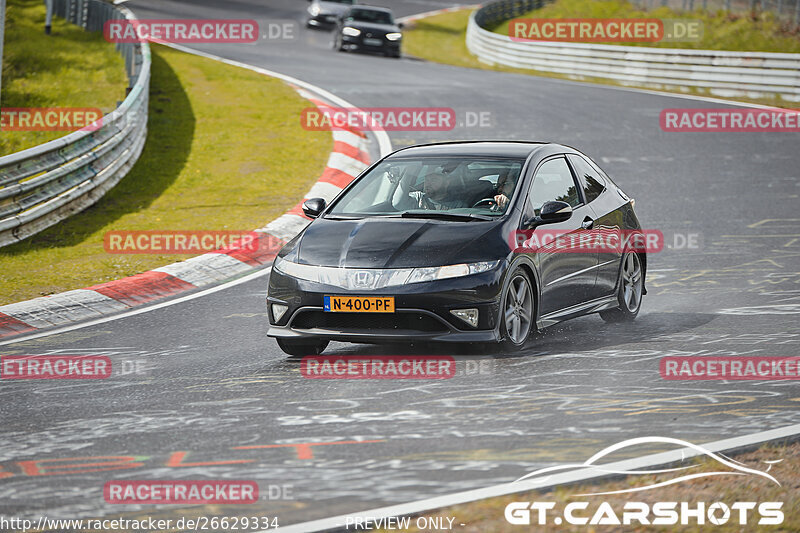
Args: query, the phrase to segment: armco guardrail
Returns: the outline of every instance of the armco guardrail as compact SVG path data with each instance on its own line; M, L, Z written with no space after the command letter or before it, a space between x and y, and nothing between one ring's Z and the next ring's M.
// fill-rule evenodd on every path
M693 88L702 89L719 96L748 96L752 97L780 95L786 101L800 101L800 54L755 52L716 51L554 42L515 42L508 36L487 30L500 21L520 16L527 11L543 6L543 1L503 0L487 4L473 13L469 21L466 38L467 48L484 63L563 74L579 79L597 78L614 80L622 84L645 86L655 88Z
M148 43L116 45L125 60L129 81L128 95L117 109L102 118L102 126L92 131L78 131L47 143L0 158L0 247L19 241L44 229L93 204L126 175L140 155L146 136L151 57ZM91 31L102 31L105 21L133 17L129 11L98 0L54 0L54 13Z

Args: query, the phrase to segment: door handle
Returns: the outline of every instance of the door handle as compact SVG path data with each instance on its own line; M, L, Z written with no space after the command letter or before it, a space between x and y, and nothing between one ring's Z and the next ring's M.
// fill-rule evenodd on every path
M588 230L592 229L594 222L591 218L587 217L586 217L582 223L581 226L583 229Z

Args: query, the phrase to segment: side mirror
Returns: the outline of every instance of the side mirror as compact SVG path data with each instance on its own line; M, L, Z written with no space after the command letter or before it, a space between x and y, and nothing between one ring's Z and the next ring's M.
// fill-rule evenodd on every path
M542 205L539 216L533 217L524 222L524 226L528 229L543 225L563 222L570 219L573 212L572 208L568 203L561 201L548 201Z
M571 218L573 211L570 205L562 201L550 201L544 203L540 211L540 218L544 224L563 222Z
M406 25L402 22L398 22L400 23L397 23L397 25L399 29L403 29L405 26Z
M317 218L321 212L325 209L326 203L324 199L320 198L312 198L305 201L302 206L303 213L310 218Z

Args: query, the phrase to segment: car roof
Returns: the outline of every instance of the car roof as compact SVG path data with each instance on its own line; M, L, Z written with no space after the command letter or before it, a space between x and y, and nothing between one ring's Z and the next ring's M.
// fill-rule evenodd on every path
M417 145L400 149L388 156L392 158L428 156L453 156L506 157L527 158L535 152L541 152L541 157L555 153L579 153L578 151L568 146L547 142L525 141L456 141L454 142L445 142Z
M363 9L375 11L379 11L386 12L391 14L392 10L389 8L360 4L353 4L351 9Z

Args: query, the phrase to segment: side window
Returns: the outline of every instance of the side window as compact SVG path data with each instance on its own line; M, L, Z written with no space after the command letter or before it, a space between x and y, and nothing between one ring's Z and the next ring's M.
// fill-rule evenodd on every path
M597 171L582 157L574 155L568 155L569 159L577 175L582 183L585 198L587 204L591 202L599 196L605 189L605 181Z
M542 205L548 201L563 201L576 208L581 202L573 176L564 158L558 157L542 164L537 171L528 198L528 202L535 215L539 216Z

